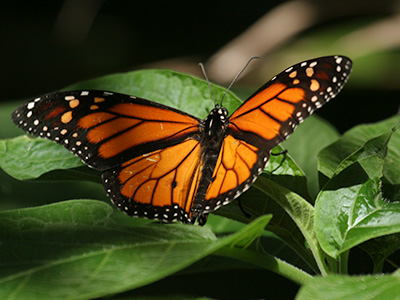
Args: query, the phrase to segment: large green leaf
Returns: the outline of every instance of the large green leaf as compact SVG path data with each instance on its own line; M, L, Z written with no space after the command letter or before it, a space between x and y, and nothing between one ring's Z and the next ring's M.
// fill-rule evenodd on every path
M400 280L399 271L391 275L359 276L347 276L331 275L324 278L322 277L316 277L307 282L300 290L295 299L298 300L338 300L358 300L362 299L375 300L393 300L400 299Z
M121 221L120 216L116 219L112 217L112 209L101 201L75 200L40 207L3 212L0 213L0 237L2 244L0 251L0 299L90 299L109 295L148 284L184 268L206 256L224 248L246 251L247 247L262 233L271 216L262 217L235 234L219 239L206 227L190 226L179 224L165 225L145 222L142 226L131 226L132 219Z
M393 131L391 131L369 141L338 165L331 180L325 186L317 198L315 218L315 228L317 236L322 248L332 257L336 257L341 253L369 239L380 236L400 232L400 203L392 203L386 202L381 193L381 179L387 151L387 146Z

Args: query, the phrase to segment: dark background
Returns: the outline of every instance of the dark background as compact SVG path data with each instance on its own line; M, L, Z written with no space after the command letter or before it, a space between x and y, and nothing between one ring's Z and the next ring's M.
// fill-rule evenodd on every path
M335 101L319 110L318 114L329 120L342 133L355 125L379 121L398 113L400 98L400 36L399 5L397 1L251 1L211 1L207 2L175 1L140 1L71 0L67 1L12 1L0 8L0 92L0 101L7 103L14 101L16 106L32 97L59 89L75 82L107 74L145 68L170 68L202 76L198 65L200 61L205 63L212 81L226 85L252 55L260 55L260 60L253 63L248 72L235 85L235 91L245 97L277 73L302 60L325 55L344 54L354 60L354 71L346 87ZM203 275L183 273L137 290L133 295L164 295L181 293L231 299L234 294L239 298L259 298L269 295L270 299L291 299L299 288L289 281L269 272L251 269L246 272L242 270L207 273ZM268 18L266 24L254 27L264 17ZM237 47L244 51L230 57ZM1 185L2 193L7 195L7 187Z
M64 1L12 1L0 9L1 62L0 83L0 101L16 99L23 101L35 96L62 88L72 83L106 74L144 68L171 68L202 76L197 62L205 62L212 81L226 85L251 55L259 55L261 59L253 64L247 75L235 85L236 89L245 88L244 97L281 70L304 59L333 54L345 54L354 60L354 71L350 80L340 97L337 105L329 105L320 110L319 114L331 121L342 132L359 123L374 122L392 115L398 111L400 81L398 71L400 67L399 36L400 21L382 28L382 24L396 18L400 9L396 1L371 1L367 0L337 1L250 1L243 2L227 1L192 2L178 1L145 1L68 0ZM241 43L247 53L228 59L229 49L220 50L241 34L246 35L250 27L266 15L271 22ZM216 54L227 58L220 64L213 64ZM291 34L282 34L282 40L276 41L275 35L279 35L287 27ZM215 67L226 77L213 76Z

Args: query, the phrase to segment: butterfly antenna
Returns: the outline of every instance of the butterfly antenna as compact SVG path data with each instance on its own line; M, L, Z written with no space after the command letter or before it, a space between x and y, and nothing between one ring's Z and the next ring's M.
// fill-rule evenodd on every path
M245 65L234 78L226 90L221 100L221 107L224 98L228 92L231 88L234 83L236 82L239 77L244 71L250 63L252 60L260 58L257 56L252 56Z
M202 70L204 76L207 82L212 95L214 101L214 105L216 105L216 99L211 86L210 82L206 73L204 65L201 63L199 63L200 66Z

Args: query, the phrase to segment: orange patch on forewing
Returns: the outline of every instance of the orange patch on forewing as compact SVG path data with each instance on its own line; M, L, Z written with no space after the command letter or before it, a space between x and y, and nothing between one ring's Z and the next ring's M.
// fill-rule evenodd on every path
M275 119L282 121L286 121L293 114L295 107L287 102L297 103L304 100L305 94L304 89L292 87L294 88L283 89L273 98L268 100L266 99L259 105L261 109L256 109L245 114L236 116L236 112L230 119L231 123L236 126L239 130L252 132L266 139L273 139L279 132L282 126ZM246 109L251 110L249 109L246 101ZM285 86L281 84L278 84L279 87ZM286 102L279 100L280 99L285 100Z
M72 109L78 107L80 103L81 102L77 99L74 99L70 101L69 102L70 109L71 107Z
M299 102L303 100L305 96L305 93L303 89L299 88L291 88L284 91L280 94L278 96L279 99L282 99L290 102L295 103Z
M300 83L300 80L296 78L296 79L293 80L293 85L296 85Z
M319 90L320 86L319 82L317 80L313 79L311 79L310 90L315 92L315 91Z
M67 110L67 108L59 106L58 106L45 116L44 120L47 120L57 116L61 114Z
M90 131L87 136L89 141L93 143L98 143L119 133L142 122L136 119L120 118L115 119L99 125Z
M108 110L122 115L144 119L150 119L154 121L166 121L178 123L196 124L198 121L189 116L184 115L174 111L156 107L146 105L142 105L133 103L121 103L115 105Z
M65 112L61 117L61 122L65 124L69 124L67 123L71 122L72 118L73 118L72 115L72 111L67 111L69 112Z
M272 117L281 121L286 121L293 113L295 109L295 107L291 104L276 99L274 100L269 102L263 106L262 107L263 110L272 116ZM278 124L273 127L274 130L279 130L281 126L279 123L275 122L274 124ZM267 127L269 128L264 128L266 131L271 128ZM274 131L275 133L278 131Z
M94 100L95 103L100 103L105 101L105 98L95 97Z
M272 85L258 93L251 98L250 98L235 111L230 118L231 121L245 113L261 105L265 102L275 97L280 93L286 88L286 85L279 83L273 83Z
M231 121L232 125L239 128L239 130L252 132L266 139L273 139L281 127L280 123L279 123L264 113L259 109L257 109L245 115L243 115ZM261 107L269 107L270 103L278 100L274 100L269 102Z
M297 75L297 71L292 71L289 75L290 78L295 78Z
M90 110L95 110L99 109L99 106L97 105L91 105L90 108Z
M306 67L306 74L308 77L312 77L314 73L314 69L312 67L308 67L307 69Z
M110 119L115 117L115 115L110 113L102 112L97 112L88 115L81 118L78 123L79 127L87 129L100 124Z
M186 124L180 124L156 122L145 122L127 131L122 133L107 141L99 147L99 155L105 158L112 157L132 147L149 142L156 141L160 139L167 139L179 132L180 135L197 131L199 127L190 127ZM133 118L132 123L135 121Z

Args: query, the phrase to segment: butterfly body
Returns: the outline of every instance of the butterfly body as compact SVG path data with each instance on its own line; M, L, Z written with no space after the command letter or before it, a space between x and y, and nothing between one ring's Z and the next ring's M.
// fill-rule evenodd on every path
M216 105L214 109L210 111L209 115L200 123L199 128L200 136L201 154L200 160L204 166L202 172L199 182L199 186L194 199L193 205L191 210L194 218L204 215L203 209L205 206L204 201L208 187L213 180L212 176L215 168L221 148L222 143L225 137L227 127L226 125L228 121L228 111L226 108Z
M179 221L192 224L197 220L204 225L208 214L231 202L251 186L268 162L271 149L289 136L300 122L338 93L346 82L351 69L351 60L342 56L329 56L303 62L285 70L252 94L229 118L227 109L217 104L203 120L176 109L137 97L111 92L84 90L48 94L34 99L15 110L12 116L13 121L25 131L36 136L50 139L64 146L91 167L103 171L102 178L105 191L117 207L129 215L159 220L166 222Z

